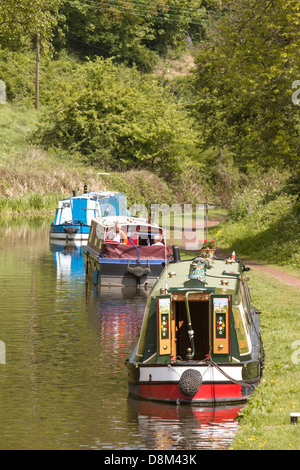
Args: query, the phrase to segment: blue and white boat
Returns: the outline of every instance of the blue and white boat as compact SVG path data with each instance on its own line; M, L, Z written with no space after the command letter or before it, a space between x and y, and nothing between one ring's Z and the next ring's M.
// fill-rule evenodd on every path
M88 192L59 201L54 221L50 227L50 241L74 241L87 242L90 230L91 222L94 218L112 215L127 215L127 210L126 199L123 193L107 191L95 192Z

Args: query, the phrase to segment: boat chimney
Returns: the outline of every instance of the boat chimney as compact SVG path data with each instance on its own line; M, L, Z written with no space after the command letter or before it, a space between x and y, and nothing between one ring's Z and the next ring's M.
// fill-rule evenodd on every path
M173 252L174 263L182 262L181 261L180 254L178 245L174 245L172 246Z
M88 193L87 192L87 186L85 183L84 188L84 194Z
M76 195L76 191L74 190L71 192L73 193L73 197L77 196Z

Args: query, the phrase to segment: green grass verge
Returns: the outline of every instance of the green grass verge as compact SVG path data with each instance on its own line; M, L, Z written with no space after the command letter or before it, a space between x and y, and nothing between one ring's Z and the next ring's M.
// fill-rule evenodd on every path
M262 380L251 397L241 411L237 419L239 423L238 431L231 445L231 450L291 450L300 449L300 419L298 425L290 425L290 412L300 412L300 314L299 310L300 300L300 293L299 289L283 284L276 279L257 270L252 270L248 273L250 278L249 285L254 306L261 311L261 332L264 345L265 360ZM191 259L200 253L181 250L180 254L182 260Z
M36 120L36 113L34 109L28 109L24 106L20 107L7 105L0 105L0 160L1 164L5 163L10 164L12 158L17 156L28 148L28 143L25 139L31 131Z
M262 313L261 318L261 330L265 354L265 364L262 380L238 418L239 422L239 428L231 447L235 450L257 450L261 449L270 450L279 450L300 449L300 420L298 425L290 425L290 412L300 412L300 315L299 311L300 299L300 293L298 289L284 285L273 278L255 270L250 272L250 284L253 303Z
M235 251L237 256L270 264L296 269L300 269L300 241L299 237L300 229L299 204L294 197L282 193L280 196L266 204L261 204L254 213L246 216L239 220L229 219L222 223L217 227L210 230L210 235L217 240L218 247L229 252Z

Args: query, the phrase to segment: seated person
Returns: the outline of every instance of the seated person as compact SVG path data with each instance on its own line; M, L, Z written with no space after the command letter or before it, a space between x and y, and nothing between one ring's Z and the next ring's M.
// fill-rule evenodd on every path
M162 236L158 234L154 236L154 241L153 245L163 245L162 240Z
M119 243L126 243L127 237L126 233L120 229L120 225L117 221L114 231L113 229L108 232L106 238L106 240L112 241L116 241Z

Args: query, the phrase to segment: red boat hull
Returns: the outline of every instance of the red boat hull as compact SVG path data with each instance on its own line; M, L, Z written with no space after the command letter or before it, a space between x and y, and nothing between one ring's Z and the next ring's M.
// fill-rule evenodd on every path
M133 364L127 363L129 371L128 383L130 395L138 399L175 403L177 402L198 404L202 406L209 406L218 404L223 405L244 403L250 397L259 381L259 376L253 377L249 380L243 379L243 367L240 363L236 364L227 364L216 366L217 367L203 363L156 365L152 365L137 367Z
M245 390L245 387L236 384L222 383L202 384L197 393L192 397L185 396L179 389L178 384L158 383L160 384L153 384L129 385L129 391L130 395L144 400L148 400L168 402L176 402L197 403L203 405L219 404L240 403L245 402L249 396L249 390Z

